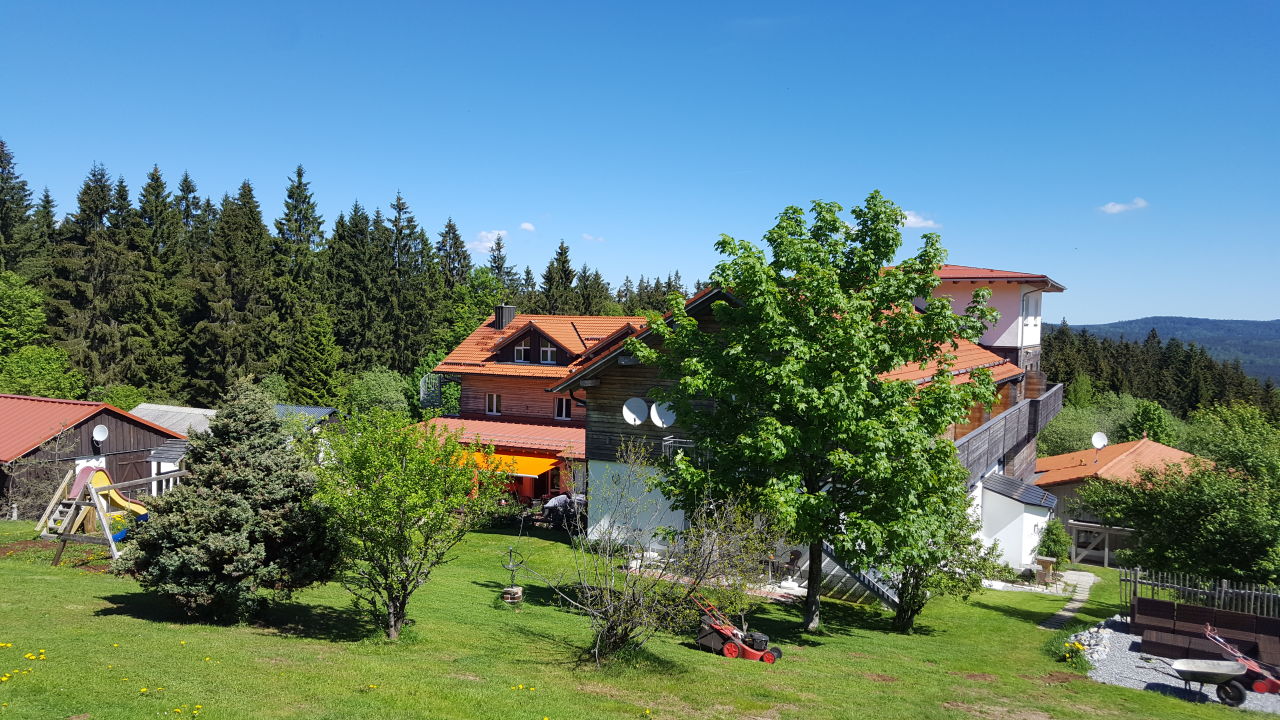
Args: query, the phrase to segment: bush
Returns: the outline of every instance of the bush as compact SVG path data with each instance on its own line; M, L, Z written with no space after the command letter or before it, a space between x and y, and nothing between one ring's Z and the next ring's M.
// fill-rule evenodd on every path
M1071 540L1070 536L1061 520L1057 518L1051 518L1042 530L1036 553L1041 556L1054 558L1056 564L1060 566L1066 562L1070 554Z
M1071 636L1088 628L1087 624L1076 622L1055 632L1044 642L1043 649L1045 654L1057 661L1065 663L1078 672L1085 673L1092 669L1092 665L1084 655L1084 647L1078 643L1074 643L1069 640Z
M406 380L400 374L385 368L378 368L360 373L349 388L344 399L344 408L353 414L367 413L376 408L395 413L408 414L410 407L405 395Z
M151 519L137 527L114 569L134 574L143 587L170 596L190 614L228 619L244 618L262 603L264 589L282 594L331 577L335 553L322 517L309 505L315 482L298 450L285 433L266 394L246 381L237 382L225 405L212 420L208 431L190 436L189 474L178 488L148 503Z

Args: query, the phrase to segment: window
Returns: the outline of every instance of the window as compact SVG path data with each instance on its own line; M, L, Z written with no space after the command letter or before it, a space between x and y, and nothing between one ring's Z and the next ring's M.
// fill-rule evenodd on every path
M501 395L492 393L488 393L486 396L486 414L493 415L501 415Z
M540 362L546 364L556 364L556 347L550 343L544 342L541 347L540 352Z
M568 420L572 419L572 400L569 398L555 398L555 419L562 420Z
M529 338L525 338L518 343L514 349L514 360L517 362L530 362L529 352L531 347L531 342Z
M1033 324L1037 323L1041 314L1041 294L1038 292L1030 292L1022 296L1022 314L1024 323L1029 324Z

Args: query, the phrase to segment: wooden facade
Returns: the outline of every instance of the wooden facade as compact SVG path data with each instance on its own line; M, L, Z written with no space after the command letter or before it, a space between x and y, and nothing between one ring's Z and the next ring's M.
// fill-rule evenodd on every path
M152 450L176 436L111 410L103 408L12 463L8 471L0 470L0 487L10 482L20 482L32 463L55 463L73 467L76 461L102 457L114 484L151 477L152 468L148 458ZM93 428L103 424L108 430L108 437L99 448L92 438ZM126 496L137 494L137 490L125 492Z
M530 420L542 423L554 423L580 427L585 421L583 409L572 401L567 393L550 393L545 390L550 381L546 378L487 375L462 375L460 402L460 416L481 419L486 418L486 394L496 394L501 396L501 418L511 420ZM571 410L571 420L556 420L556 398L568 399ZM576 395L581 399L587 394L579 390Z

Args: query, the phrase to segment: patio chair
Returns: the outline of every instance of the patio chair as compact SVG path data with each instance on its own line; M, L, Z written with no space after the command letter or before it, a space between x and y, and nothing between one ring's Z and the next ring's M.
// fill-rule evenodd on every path
M1167 632L1174 632L1175 606L1172 602L1150 598L1134 597L1131 606L1131 633L1140 635L1147 629Z
M1214 624L1214 609L1201 606L1184 604L1180 604L1176 606L1174 632L1192 637L1203 637L1204 628L1205 624ZM1213 657L1217 657L1216 653Z
M1251 643L1256 643L1256 622L1258 618L1254 615L1220 609L1216 611L1213 623L1220 636L1234 642L1239 641Z
M782 564L775 564L775 571L778 578L785 579L789 579L795 576L799 571L801 560L803 556L803 551L796 549L792 549L789 554L788 560Z
M1142 653L1172 659L1182 659L1188 657L1189 645L1191 638L1173 633L1149 629L1143 632L1140 649Z

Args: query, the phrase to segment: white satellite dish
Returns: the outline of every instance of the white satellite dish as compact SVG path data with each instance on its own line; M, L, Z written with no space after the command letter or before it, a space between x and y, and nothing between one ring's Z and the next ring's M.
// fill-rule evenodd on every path
M622 410L622 414L625 421L632 426L639 426L649 414L649 407L647 401L639 397L633 397L624 402Z
M99 444L105 441L109 435L109 430L107 426L100 424L93 428L92 433L92 439Z
M1103 432L1099 431L1094 433L1091 438L1092 445L1095 449L1100 450L1107 446L1109 441L1107 435Z
M675 423L676 417L674 410L670 405L664 402L656 402L650 407L649 417L652 423L661 428L665 428L669 427Z

